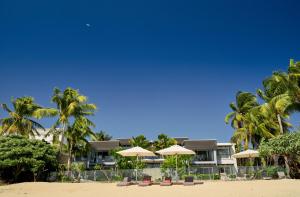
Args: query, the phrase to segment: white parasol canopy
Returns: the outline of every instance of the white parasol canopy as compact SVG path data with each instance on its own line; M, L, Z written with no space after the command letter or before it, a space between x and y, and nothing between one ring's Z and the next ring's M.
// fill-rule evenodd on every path
M245 150L247 151L243 151L232 155L232 157L237 158L252 158L259 157L259 152L256 150Z
M156 155L152 152L137 146L138 147L135 147L128 149L116 152L119 154L126 157L132 156L136 157L149 156L154 156Z
M195 152L191 150L190 150L178 145L174 145L172 146L155 152L161 155L191 155L195 154Z

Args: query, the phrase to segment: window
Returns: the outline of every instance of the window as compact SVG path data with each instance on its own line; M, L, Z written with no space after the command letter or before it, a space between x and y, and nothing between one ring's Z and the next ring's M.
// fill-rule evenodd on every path
M230 148L224 148L222 149L218 149L217 151L217 155L219 159L225 158L223 159L227 158L227 159L231 157L230 150Z
M194 151L196 152L195 159L197 161L213 161L214 159L213 155L213 151L206 150L204 151Z

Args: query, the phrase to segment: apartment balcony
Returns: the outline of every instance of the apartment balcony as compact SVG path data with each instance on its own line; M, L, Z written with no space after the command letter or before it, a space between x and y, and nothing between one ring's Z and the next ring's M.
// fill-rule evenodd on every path
M142 160L142 162L147 163L158 164L163 163L164 159L162 157L158 156L152 156L148 157L144 157Z
M235 164L235 160L230 158L220 158L222 159L218 159L217 163L220 164L227 165L231 164L229 165L234 164Z
M217 163L216 159L215 161L213 155L205 154L206 155L200 154L202 155L196 155L193 159L192 163L198 165L213 165L217 164Z
M98 156L98 157L90 159L89 163L91 164L89 165L103 164L101 165L110 166L114 166L116 164L115 159L111 156L103 156L105 157Z

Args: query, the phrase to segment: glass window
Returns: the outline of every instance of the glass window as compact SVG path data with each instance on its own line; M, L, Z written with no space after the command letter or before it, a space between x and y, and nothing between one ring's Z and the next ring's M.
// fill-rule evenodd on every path
M218 149L217 151L217 154L218 158L221 158L219 159L224 158L230 158L231 156L230 152L230 148L226 148L222 149Z
M213 161L214 159L213 155L213 151L206 150L204 151L194 151L196 152L195 159L197 161Z

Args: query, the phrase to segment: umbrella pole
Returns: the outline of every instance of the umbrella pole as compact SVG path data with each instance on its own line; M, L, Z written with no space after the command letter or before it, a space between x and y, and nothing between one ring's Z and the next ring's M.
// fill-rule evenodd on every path
M136 178L136 183L137 181L137 176L138 162L138 156L137 154L136 163L136 174L135 172Z
M177 164L178 160L177 162L178 158L178 155L176 153L176 183L178 180L178 168Z

